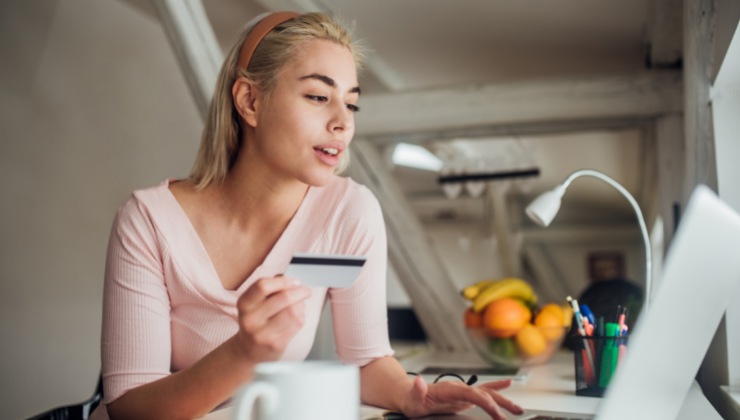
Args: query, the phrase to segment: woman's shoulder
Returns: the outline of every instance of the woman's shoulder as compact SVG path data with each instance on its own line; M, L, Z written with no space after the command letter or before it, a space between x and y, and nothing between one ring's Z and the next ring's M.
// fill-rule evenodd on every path
M155 185L134 190L120 206L117 215L119 219L144 218L151 218L151 214L167 207L172 197L169 186L172 181L170 178Z
M172 185L177 185L177 182L173 179L166 179L158 184L134 190L131 195L131 199L143 202L150 202L160 200L164 197L168 196L172 194L170 189Z

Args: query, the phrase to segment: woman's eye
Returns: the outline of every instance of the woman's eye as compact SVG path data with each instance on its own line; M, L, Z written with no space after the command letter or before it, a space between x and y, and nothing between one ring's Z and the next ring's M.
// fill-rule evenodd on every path
M307 98L314 101L321 102L325 102L329 99L328 98L324 96L312 95L306 95Z
M350 111L355 113L360 111L360 107L356 106L358 105L351 104L347 104L347 107Z

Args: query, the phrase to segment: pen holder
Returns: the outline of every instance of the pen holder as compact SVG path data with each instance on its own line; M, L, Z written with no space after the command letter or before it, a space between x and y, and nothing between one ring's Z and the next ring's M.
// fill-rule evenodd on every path
M581 396L602 397L619 363L620 359L624 357L627 349L628 335L614 337L608 336L578 336L573 339L574 346L576 395Z

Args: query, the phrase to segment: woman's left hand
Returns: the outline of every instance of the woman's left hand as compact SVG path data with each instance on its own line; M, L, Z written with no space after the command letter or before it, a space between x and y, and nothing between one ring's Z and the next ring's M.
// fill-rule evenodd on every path
M459 412L470 408L474 406L478 406L489 414L493 419L502 420L507 418L502 408L516 415L520 415L524 412L522 408L503 396L498 391L511 386L511 380L504 380L489 382L475 386L470 386L460 381L449 381L432 384L427 384L421 376L415 376L413 386L406 399L402 410L403 414L409 417L415 417L433 414L449 414Z

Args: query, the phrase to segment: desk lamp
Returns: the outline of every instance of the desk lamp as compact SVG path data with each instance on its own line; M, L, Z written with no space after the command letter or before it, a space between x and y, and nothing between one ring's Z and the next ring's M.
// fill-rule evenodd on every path
M585 169L576 171L569 175L565 181L554 189L541 194L527 206L526 213L532 220L543 227L547 227L552 222L560 207L562 197L570 184L577 178L583 176L589 176L594 177L606 182L622 194L630 203L637 217L644 242L645 254L645 290L644 309L647 310L650 296L651 286L651 248L646 226L640 207L632 195L621 185L613 179L602 173L594 170Z

